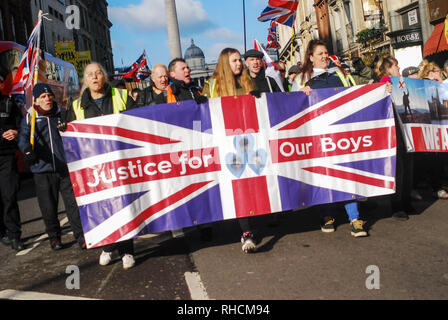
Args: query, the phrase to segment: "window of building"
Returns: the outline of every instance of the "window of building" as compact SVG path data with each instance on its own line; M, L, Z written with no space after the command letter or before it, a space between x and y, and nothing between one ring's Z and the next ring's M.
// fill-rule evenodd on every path
M16 30L15 25L14 16L11 16L12 31L13 41L16 42Z
M2 12L0 8L0 38L1 40L5 40L4 37L3 27L3 23Z

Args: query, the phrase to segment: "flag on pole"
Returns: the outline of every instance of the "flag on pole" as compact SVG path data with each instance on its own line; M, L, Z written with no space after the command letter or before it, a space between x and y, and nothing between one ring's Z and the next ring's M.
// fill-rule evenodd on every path
M258 18L259 22L264 22L272 20L276 21L278 23L291 27L293 26L295 18L298 5L298 0L269 0L268 5L263 11Z
M266 48L271 48L278 49L280 46L277 39L277 25L275 21L272 21L270 27L268 28L268 32L267 43Z
M255 38L254 43L254 49L259 51L263 53L264 56L263 59L266 66L265 75L270 77L274 79L279 87L282 91L283 92L285 91L281 80L280 73L276 65L258 41Z
M139 81L144 80L150 76L150 71L147 62L145 50L144 50L142 54L124 73L120 74L113 75L113 78L126 79L132 79L136 81Z
M26 89L32 86L33 82L33 74L34 74L37 62L37 58L39 53L39 38L42 23L42 19L39 18L28 40L26 48L24 52L15 77L13 81L12 87L11 94L25 94Z

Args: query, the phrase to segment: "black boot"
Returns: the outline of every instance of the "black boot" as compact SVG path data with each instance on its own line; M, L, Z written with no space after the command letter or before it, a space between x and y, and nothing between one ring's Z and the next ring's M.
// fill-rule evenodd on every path
M1 238L1 242L6 246L10 246L11 244L11 239L9 239L9 237L5 235L6 236L2 236Z
M63 248L61 241L61 239L59 238L52 238L51 237L50 242L51 249L55 251L60 250Z
M19 251L24 250L25 248L21 240L19 239L12 239L11 241L11 245L12 249L13 249L18 252Z

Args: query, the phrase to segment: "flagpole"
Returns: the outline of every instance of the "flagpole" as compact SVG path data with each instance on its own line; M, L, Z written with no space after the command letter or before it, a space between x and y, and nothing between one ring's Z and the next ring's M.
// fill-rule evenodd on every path
M290 68L293 64L292 62L293 56L293 48L295 32L295 20L296 16L294 16L292 28L291 44L290 55Z
M37 50L36 61L33 78L33 87L37 84L38 80L39 71L40 55L41 55L40 48L40 42L41 30L38 30L37 41ZM30 143L32 147L33 150L34 148L35 125L36 121L36 111L34 107L35 101L34 95L33 94L32 101L32 113L30 133ZM38 17L38 23L39 21L43 24L42 18L42 14L43 14L42 10L39 10ZM40 28L42 28L42 24L41 23Z
M246 24L245 7L245 0L243 0L243 18L244 34L244 52L248 51L247 50L246 41Z

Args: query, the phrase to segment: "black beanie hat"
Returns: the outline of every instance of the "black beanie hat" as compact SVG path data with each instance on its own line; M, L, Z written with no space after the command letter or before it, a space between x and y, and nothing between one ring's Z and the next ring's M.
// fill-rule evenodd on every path
M48 84L44 83L37 83L34 87L32 91L33 95L35 99L39 98L40 95L44 93L48 93L54 96L54 94L52 90Z

